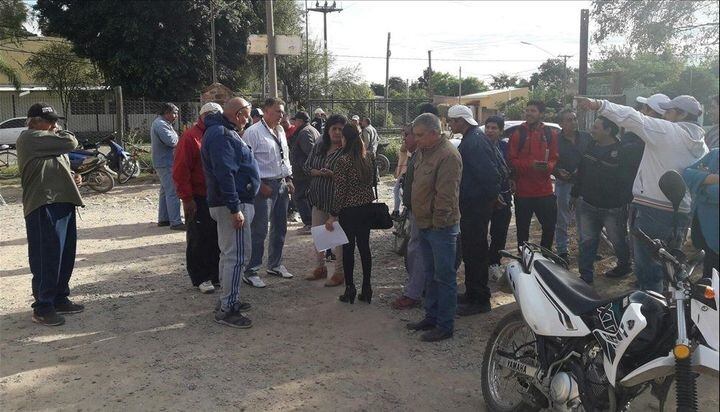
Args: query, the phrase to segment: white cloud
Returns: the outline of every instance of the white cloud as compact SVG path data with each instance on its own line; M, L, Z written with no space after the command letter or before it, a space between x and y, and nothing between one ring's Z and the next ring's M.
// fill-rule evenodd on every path
M330 52L338 56L336 60L341 65L360 65L364 77L369 81L384 83L385 73L385 56L387 33L391 32L391 46L390 75L413 79L419 77L427 66L427 50L432 50L433 70L455 73L461 65L463 75L488 79L490 74L505 72L527 76L551 55L533 47L521 44L521 41L531 42L555 55L564 54L573 55L568 65L576 67L578 63L580 18L580 9L590 8L590 1L485 2L481 1L367 1L337 1L338 6L343 8L342 12L328 14L328 47ZM311 38L322 40L323 24L322 13L310 12L309 25ZM379 58L359 58L346 56L371 56ZM315 5L314 1L308 2L309 8ZM418 60L402 60L397 58L410 58Z

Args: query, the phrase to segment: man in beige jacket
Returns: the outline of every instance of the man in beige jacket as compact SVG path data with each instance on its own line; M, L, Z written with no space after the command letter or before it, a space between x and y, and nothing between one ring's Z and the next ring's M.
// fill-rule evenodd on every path
M420 337L422 341L431 342L447 339L453 336L454 320L457 303L457 292L455 258L460 216L459 205L459 188L462 171L462 161L459 153L449 141L441 136L440 120L435 115L427 113L419 116L413 121L413 133L417 143L418 157L414 167L414 175L411 200L412 208L421 235L420 253L425 260L425 264L433 276L427 281L425 300L425 318L417 323L411 323L406 326L410 329L427 331Z

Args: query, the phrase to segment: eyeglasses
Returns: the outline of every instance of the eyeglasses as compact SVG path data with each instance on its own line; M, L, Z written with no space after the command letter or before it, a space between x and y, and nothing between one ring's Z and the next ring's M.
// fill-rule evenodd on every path
M251 108L252 106L252 104L248 104L248 105L243 106L235 113L235 117L237 117L243 109L247 108Z

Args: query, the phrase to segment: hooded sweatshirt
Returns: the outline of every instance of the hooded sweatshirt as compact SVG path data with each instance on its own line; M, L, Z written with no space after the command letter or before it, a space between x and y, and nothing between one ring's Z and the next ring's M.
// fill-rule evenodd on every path
M672 122L662 119L658 119L646 116L630 107L619 105L603 100L597 115L604 116L629 132L634 133L646 143L638 171L633 184L633 203L668 211L672 211L672 205L659 188L659 179L666 171L675 170L682 174L685 168L693 164L708 152L704 139L704 130L698 124L690 122ZM682 202L679 211L683 213L689 213L691 200L689 191Z

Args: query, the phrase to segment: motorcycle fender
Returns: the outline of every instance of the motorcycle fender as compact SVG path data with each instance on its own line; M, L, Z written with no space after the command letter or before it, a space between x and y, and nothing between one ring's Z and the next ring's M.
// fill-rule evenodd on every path
M620 324L615 327L609 327L604 330L597 329L593 330L593 334L601 345L605 355L603 360L605 372L609 382L614 386L617 376L617 369L622 358L628 348L636 337L644 330L647 325L647 321L645 317L641 312L642 304L638 303L630 303L623 314Z
M675 357L671 350L666 356L655 359L643 365L630 373L621 380L620 384L625 387L630 387L655 379L673 375L675 372ZM720 376L719 356L718 352L704 345L700 345L693 351L692 360L692 369L696 372L717 377Z
M109 166L105 165L104 168L104 170L114 178L117 178L118 176L116 172L111 169L110 168Z
M546 336L571 337L583 337L589 335L590 331L582 319L574 314L562 304L561 298L560 300L533 270L530 274L523 272L521 265L517 262L511 262L507 268L507 276L516 300L520 307L525 321L536 334Z
M691 318L710 347L716 351L720 350L719 345L720 340L718 327L720 319L718 313L720 294L720 278L714 269L712 277L712 287L715 292L715 296L714 300L715 304L713 309L711 301L706 304L695 299L691 299Z

